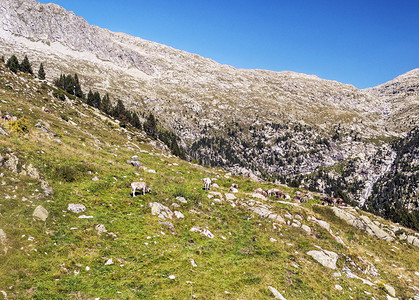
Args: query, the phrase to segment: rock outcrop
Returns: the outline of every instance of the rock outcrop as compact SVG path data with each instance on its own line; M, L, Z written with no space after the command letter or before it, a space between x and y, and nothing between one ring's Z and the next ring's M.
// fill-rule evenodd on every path
M338 261L338 256L335 252L324 250L311 250L313 251L308 251L307 254L324 266L328 268L335 269L337 269L336 265L337 259Z
M387 241L393 241L394 237L384 230L379 227L366 216L360 216L358 217L351 213L337 207L333 207L332 209L336 216L344 220L349 224L354 227L365 231L370 235Z

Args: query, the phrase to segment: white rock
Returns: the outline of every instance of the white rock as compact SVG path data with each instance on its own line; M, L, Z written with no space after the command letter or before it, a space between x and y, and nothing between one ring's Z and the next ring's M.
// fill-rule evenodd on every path
M175 217L179 219L184 218L184 216L181 212L177 211L174 211Z
M174 280L176 277L174 275L170 275L167 277L171 280Z
M332 269L336 269L336 264L338 257L338 256L335 252L324 250L319 251L315 250L311 250L313 251L308 251L307 254L311 256L317 261L324 266Z
M391 286L387 284L384 284L384 288L386 289L387 293L393 297L396 297L396 293L394 288Z
M198 267L194 260L195 259L190 259L191 265L194 267Z
M308 226L304 224L300 227L309 234L311 233L311 228Z
M333 276L339 278L337 277L341 277L341 273L340 272L337 272L333 273Z
M99 181L99 178L96 176L92 178L92 181Z
M154 173L152 174L156 173L156 171L152 169L149 169L148 172L150 173Z
M37 206L33 213L33 216L40 219L41 220L45 222L49 215L49 213L45 208L40 205L38 206Z
M270 238L270 242L276 242L277 240L273 238Z
M183 197L176 197L176 200L184 204L187 204L187 200Z
M275 299L286 300L286 298L282 296L282 294L275 288L271 286L268 286L268 288L272 293L274 295Z
M192 227L190 231L195 232L197 232L201 234L210 238L214 238L215 236L207 229L200 227Z
M109 259L105 262L105 265L113 265L113 259L111 258Z
M67 210L68 210L72 212L77 213L83 212L87 209L86 208L83 204L77 204L72 203L68 204L68 206Z
M93 216L81 215L77 218L82 219L89 219L93 218Z
M172 219L173 213L169 208L159 203L155 202L151 202L150 204L149 202L149 207L151 207L151 212L153 215L157 215L160 218L164 220L167 219Z
M415 236L410 236L412 235L408 236L407 237L407 242L415 246L419 247L419 238Z
M339 291L343 290L342 286L341 286L337 284L335 285L335 289L339 290Z

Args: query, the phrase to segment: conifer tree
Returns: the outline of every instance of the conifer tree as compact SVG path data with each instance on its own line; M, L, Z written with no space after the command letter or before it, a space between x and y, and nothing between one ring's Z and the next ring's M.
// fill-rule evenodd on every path
M6 65L12 72L17 73L17 72L19 68L19 62L16 56L14 55L12 55L8 60Z
M33 74L33 71L31 65L27 56L25 55L24 59L23 60L19 66L19 70L22 72L26 73Z
M79 98L83 98L84 97L79 81L78 76L76 73L74 76L74 95Z
M43 65L43 63L41 63L38 71L38 78L41 80L45 80L46 76Z
M146 121L143 125L144 130L146 133L148 135L154 138L157 138L157 124L154 115L151 113L150 113Z
M93 107L98 108L102 107L101 106L101 98L99 92L96 91L93 95Z
M90 89L87 97L87 104L91 106L93 106L94 100L93 93Z
M106 114L110 114L111 112L111 103L108 92L102 99L101 104L100 110L106 113Z
M67 75L66 77L65 75L64 86L64 90L68 93L72 95L74 95L75 85L74 79L71 75Z
M131 115L130 122L132 126L138 129L141 129L141 123L138 116L136 112L131 112Z
M5 63L5 57L3 56L1 56L1 60L0 58L1 62Z

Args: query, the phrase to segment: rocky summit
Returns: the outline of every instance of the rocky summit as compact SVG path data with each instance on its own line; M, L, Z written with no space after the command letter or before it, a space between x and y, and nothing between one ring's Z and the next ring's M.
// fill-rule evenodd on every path
M419 70L415 69L379 86L361 90L353 86L293 72L236 69L199 56L138 38L89 25L84 19L54 4L42 4L32 0L0 0L0 55L6 57L0 68L0 298L118 299L155 298L302 299L419 299L418 233L419 151ZM23 70L13 70L7 62L13 54L21 61L26 54L35 72L42 61L46 76L44 80ZM69 78L60 74L71 74L83 93L78 94L59 84ZM95 104L89 90L110 96L108 107ZM203 178L212 183L204 189Z

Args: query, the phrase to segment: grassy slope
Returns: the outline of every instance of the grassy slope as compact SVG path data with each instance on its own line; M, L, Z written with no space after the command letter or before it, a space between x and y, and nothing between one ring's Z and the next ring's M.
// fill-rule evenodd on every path
M275 212L300 214L314 231L311 236L292 226L275 229L271 221L257 216L239 207L234 208L227 202L215 203L207 198L200 181L204 176L218 177L219 191L226 192L231 183L236 182L240 188L239 198L246 198L244 193L269 185L256 183L244 178L225 179L223 171L195 166L165 154L145 143L142 135L133 131L124 131L109 125L106 119L102 120L92 109L81 104L71 105L52 98L37 82L23 75L16 78L0 64L0 110L23 114L30 124L30 134L10 133L9 137L0 136L0 151L4 154L10 150L17 155L22 163L33 163L40 171L41 175L54 189L53 196L43 195L39 181L1 169L0 204L0 227L7 235L7 254L0 253L0 290L5 290L9 298L64 299L82 299L100 297L104 299L154 298L161 299L184 299L196 297L200 299L256 299L273 297L266 286L273 285L288 299L371 299L365 290L380 299L386 297L380 286L368 287L359 280L333 276L334 271L324 267L305 254L316 245L339 254L338 269L342 269L346 255L359 263L359 257L374 262L382 277L370 279L386 282L395 287L398 295L407 298L415 293L409 286L418 286L418 249L411 245L388 243L372 238L340 221L328 209L316 208L310 203L297 207L271 202ZM189 201L178 208L186 218L170 221L176 226L173 231L158 222L158 218L152 215L147 203L156 201L168 206L175 202L175 196L183 196ZM331 223L333 232L337 232L350 247L346 248L339 244L326 232L305 218L314 215ZM126 184L141 178L152 185L153 193L132 198ZM82 214L93 215L93 219L79 219L77 214L66 212L69 203L83 203L88 209ZM156 174L136 170L125 161L134 155L138 155L141 162L149 168L157 170ZM35 219L31 215L37 205L43 205L51 213L45 223ZM192 226L208 227L216 238L210 239L189 231ZM34 127L40 118L59 136L54 138ZM116 234L116 239L106 233L99 236L94 228L98 224L104 224L107 230ZM64 113L79 125L74 126L59 117ZM51 114L41 111L42 106L49 107ZM115 263L109 266L104 265L110 257ZM335 290L335 284L342 285L343 291ZM198 266L193 268L189 259L194 259ZM169 275L176 275L174 280L167 279ZM296 191L284 188L292 195ZM6 123L0 122L1 127L6 128ZM95 175L100 181L91 181ZM59 138L61 145L53 140Z

